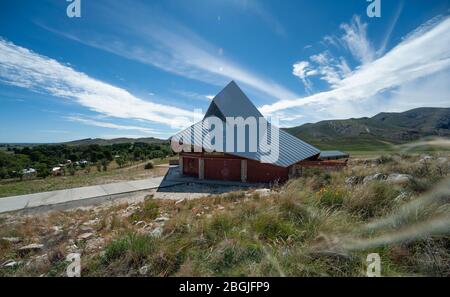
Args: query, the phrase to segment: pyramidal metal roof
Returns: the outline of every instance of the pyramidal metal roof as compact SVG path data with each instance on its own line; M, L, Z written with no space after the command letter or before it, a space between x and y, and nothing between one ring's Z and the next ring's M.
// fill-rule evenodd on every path
M212 116L216 116L224 120L222 116L229 117L244 117L242 118L254 117L258 118L263 116L259 111L239 87L233 80L227 86L214 97L206 113L204 118Z
M258 110L233 80L220 92L214 97L207 111L203 120L180 132L172 137L173 140L178 141L208 150L212 149L207 141L201 141L210 138L208 127L210 127L208 120L212 117L219 117L224 123L227 117L240 117L247 119L248 117L263 118L262 114ZM257 151L253 152L249 150L249 142L250 133L245 132L245 152L238 151L236 143L238 136L235 129L234 138L234 150L226 150L226 129L223 130L223 149L218 151L261 162L264 156L264 162L283 167L287 167L307 158L320 154L320 150L279 128L273 125L272 128L277 130L279 138L279 152L277 156L270 157L267 153L269 146L263 142L258 142ZM271 144L271 129L267 129L267 137ZM258 126L258 136L260 133Z

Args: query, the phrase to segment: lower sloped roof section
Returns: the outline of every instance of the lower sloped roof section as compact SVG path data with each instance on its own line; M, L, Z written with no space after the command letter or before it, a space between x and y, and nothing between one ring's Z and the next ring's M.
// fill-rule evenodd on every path
M320 150L279 128L274 126L270 129L267 129L268 141L260 141L261 137L258 137L258 143L256 151L250 151L249 139L250 133L245 132L245 151L239 150L236 145L238 134L234 132L234 148L230 150L226 144L227 135L225 134L229 131L224 127L221 140L223 145L217 148L215 137L211 134L209 128L210 126L209 117L176 134L172 137L172 141L177 141L186 145L190 145L203 150L221 152L241 157L266 163L270 163L277 166L287 167L301 161L320 154ZM278 133L279 145L272 144L272 135L271 131ZM274 140L276 140L276 135L273 136ZM258 136L260 132L258 127ZM273 149L278 149L277 152ZM225 127L227 126L222 122Z
M334 150L330 151L321 151L319 158L322 159L333 159L348 158L349 156L349 154L345 152Z

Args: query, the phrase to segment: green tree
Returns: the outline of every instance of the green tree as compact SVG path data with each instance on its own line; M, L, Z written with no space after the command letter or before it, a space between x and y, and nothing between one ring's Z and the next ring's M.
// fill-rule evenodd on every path
M41 178L45 178L44 179L50 175L51 173L49 169L45 164L40 163L36 165L37 175L37 177Z
M116 162L121 169L126 163L126 161L125 157L121 156L117 158L116 157Z

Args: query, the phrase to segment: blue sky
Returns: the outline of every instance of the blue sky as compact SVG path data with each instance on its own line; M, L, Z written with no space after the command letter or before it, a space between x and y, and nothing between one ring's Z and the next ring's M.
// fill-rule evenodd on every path
M381 0L381 18L369 18L366 14L366 0L276 1L259 0L123 1L81 0L81 18L69 18L66 14L67 2L63 0L45 0L39 1L13 0L0 2L0 142L58 142L84 138L147 137L167 138L191 121L195 109L206 110L212 97L230 81L234 79L265 116L279 116L281 126L291 126L328 119L370 116L382 111L402 111L421 106L450 107L450 24L448 0L417 0L413 1Z

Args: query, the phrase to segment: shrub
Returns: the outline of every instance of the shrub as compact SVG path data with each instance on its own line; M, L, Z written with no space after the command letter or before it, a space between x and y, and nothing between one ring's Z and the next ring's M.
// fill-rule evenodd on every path
M285 198L281 200L280 205L280 210L284 217L285 218L295 223L296 224L301 224L305 221L309 219L310 215L310 214L306 206L298 202L296 202L291 198Z
M131 219L135 221L148 220L154 220L159 214L159 207L157 203L151 200L145 200L142 209L134 213L131 217Z
M169 234L173 233L177 235L180 235L188 233L191 229L190 220L191 216L185 212L181 212L171 219L171 220L167 221L164 227L164 230Z
M147 256L153 252L155 248L155 244L154 240L150 237L145 235L138 235L134 233L128 235L129 247L129 255L134 264L138 264L142 262Z
M0 168L0 179L4 179L8 177L8 172L6 168Z
M243 203L240 209L240 215L244 217L249 217L254 215L258 213L260 206L260 205L262 202L255 201L251 201L249 202Z
M65 252L62 246L60 245L55 247L54 247L48 251L47 250L47 255L49 260L51 264L54 264L64 259L64 252Z
M227 194L223 196L223 200L226 201L237 201L245 197L245 192L241 191L236 191L238 192L232 192Z
M110 221L110 229L113 230L117 229L123 226L123 223L119 217L115 214L113 214Z
M260 245L253 243L249 243L244 246L245 249L244 250L243 255L247 260L255 262L259 262L262 259L263 255L263 250Z
M5 240L0 238L0 257L4 257L12 246L13 245L9 242Z
M210 264L212 269L216 274L223 275L241 275L242 271L240 270L240 266L249 266L245 263L254 263L260 262L263 257L263 251L261 247L254 243L246 243L241 241L226 239L219 243L211 256Z
M307 168L302 175L303 178L303 176L307 177L305 183L308 186L314 191L316 191L322 188L327 186L331 183L332 177L330 173L329 172L325 172L319 168Z
M333 208L342 206L346 194L344 190L338 188L334 189L330 187L325 187L316 192L316 197L321 205Z
M159 214L159 205L152 201L146 201L144 204L143 210L143 214L144 218L151 219L155 219Z
M386 155L382 155L375 161L379 164L385 164L390 163L394 161L394 158L391 156Z
M124 237L120 238L109 243L105 248L104 261L105 264L112 261L120 259L125 258L133 264L136 265L142 263L145 258L153 252L155 248L155 244L152 238L148 236L135 234L136 233L130 233Z
M226 240L220 244L218 248L213 253L212 263L212 267L215 272L221 272L225 270L233 267L239 260L240 256L242 252L235 242L230 240Z
M101 161L101 166L103 170L103 171L107 171L109 162L107 162L109 161L105 159Z
M128 242L126 238L120 238L109 243L106 247L104 256L105 262L110 262L114 260L118 259L125 255L129 247Z
M351 212L359 215L365 219L388 213L394 202L394 198L398 196L399 192L391 185L380 181L376 181L356 189L352 194L352 196L344 200L344 206Z
M41 178L45 178L48 177L51 173L48 167L44 164L39 164L35 167L37 167L37 177Z
M149 170L154 168L154 164L151 162L149 162L145 164L144 168L145 170Z
M76 173L76 168L72 165L70 165L68 169L69 170L69 174L72 176L74 176Z
M218 238L222 238L226 236L232 229L234 225L233 222L232 218L228 215L224 214L220 214L215 216L207 223L205 230L206 234L209 239L214 241L218 239Z
M295 235L296 231L292 224L289 223L274 215L266 214L262 214L257 216L253 222L253 227L256 232L259 233L259 238L267 240L274 240L279 238L283 239L287 239L291 235Z

